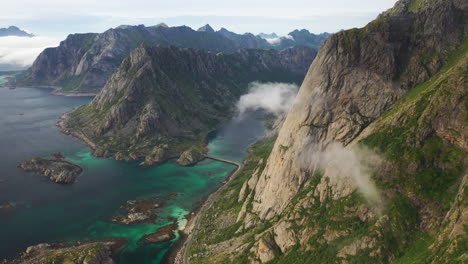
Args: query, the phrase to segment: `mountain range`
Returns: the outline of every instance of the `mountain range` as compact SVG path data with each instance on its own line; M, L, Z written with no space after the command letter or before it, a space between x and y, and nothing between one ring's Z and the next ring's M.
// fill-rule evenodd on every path
M92 102L65 115L61 123L62 130L83 140L94 149L94 155L106 157L112 156L119 160L134 160L145 158L144 165L158 164L171 158L180 156L183 151L201 147L205 142L208 133L233 116L235 104L241 95L247 93L250 82L301 82L316 54L313 49L304 47L293 47L283 50L242 49L228 54L212 52L200 49L140 45L126 58L101 91Z
M48 48L41 53L27 72L18 82L24 86L39 85L55 87L59 93L97 93L104 85L126 56L140 44L153 45L174 46L178 47L204 49L209 51L231 53L243 48L264 49L282 49L293 46L302 45L307 46L304 41L298 42L290 42L277 47L268 43L265 39L249 33L237 34L222 27L219 31L214 31L208 24L196 31L186 26L170 27L164 24L147 27L142 25L136 26L120 26L116 28L110 29L103 33L74 34L70 35L55 48ZM315 38L311 35L308 41ZM312 41L314 46L317 41Z

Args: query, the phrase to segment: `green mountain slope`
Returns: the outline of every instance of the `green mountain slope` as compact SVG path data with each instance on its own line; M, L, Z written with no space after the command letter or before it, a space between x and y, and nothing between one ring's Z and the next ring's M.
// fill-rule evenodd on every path
M224 195L208 211L201 221L201 229L196 234L190 256L190 263L463 263L467 260L467 199L465 190L467 181L467 81L468 67L466 18L467 8L461 1L437 0L419 1L403 0L364 28L345 31L331 36L324 44L303 83L298 96L299 100L289 112L268 157L251 169L250 176L244 176L223 191ZM254 151L249 160L259 160Z
M86 141L94 150L96 156L112 156L117 159L132 160L145 158L145 165L155 164L180 155L184 150L204 144L207 134L233 115L235 104L241 95L247 92L249 83L254 81L267 82L301 82L316 52L312 49L303 47L295 47L281 51L271 50L241 50L231 54L213 53L195 49L184 49L173 47L151 47L143 45L134 50L113 75L105 87L91 103L81 107L66 115L61 123L62 129Z

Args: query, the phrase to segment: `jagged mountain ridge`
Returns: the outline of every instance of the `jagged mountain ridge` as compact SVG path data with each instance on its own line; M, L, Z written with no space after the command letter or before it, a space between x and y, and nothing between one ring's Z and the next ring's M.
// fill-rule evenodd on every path
M95 156L113 156L117 159L134 160L146 156L146 165L155 164L176 156L195 145L203 144L208 133L233 114L233 106L240 96L246 92L250 81L276 81L300 83L316 53L313 49L302 47L293 47L282 51L272 50L244 49L230 54L214 53L196 49L158 46L154 47L143 45L132 52L110 79L104 88L92 102L70 113L62 125L65 129L88 142L94 149Z
M94 33L70 35L55 48L48 48L41 53L23 78L17 81L23 85L40 85L57 87L59 92L66 93L97 93L104 85L123 60L130 52L141 44L154 45L174 46L186 48L197 48L215 52L234 52L242 48L258 48L265 49L274 48L264 39L249 33L240 35L224 29L216 32L208 25L197 31L185 26L171 27L160 25L147 27L141 25L137 26L122 26L108 30L101 34ZM293 44L288 46L297 46Z
M467 201L465 192L467 175L466 92L467 59L467 6L464 1L434 0L403 0L364 28L345 31L333 35L325 42L307 75L297 97L297 101L289 112L274 144L261 142L257 149L265 145L272 149L269 156L255 154L247 161L239 179L223 192L222 198L212 206L203 220L192 247L190 263L389 263L397 259L401 263L464 263L466 259L466 229ZM359 147L365 147L377 152L381 161L375 164L377 170L369 174L377 186L380 197L379 201L370 201L356 185L358 179L350 177L357 168L347 166ZM345 173L339 178L334 178L332 168L315 163L316 155L325 155L318 158L334 159ZM304 153L312 154L305 164ZM327 156L325 151L339 148ZM365 157L374 163L370 154ZM358 170L359 176L366 173Z

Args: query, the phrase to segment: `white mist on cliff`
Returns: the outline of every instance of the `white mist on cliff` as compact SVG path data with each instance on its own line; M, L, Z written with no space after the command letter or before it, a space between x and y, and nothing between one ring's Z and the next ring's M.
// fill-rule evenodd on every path
M357 189L371 204L379 206L381 203L381 197L376 187L371 178L373 171L380 165L382 160L376 153L369 149L359 146L345 147L341 144L337 142L331 142L325 146L316 144L311 138L306 138L303 144L303 151L299 154L298 159L299 165L310 172L322 171L324 176L329 178L332 185L340 186L344 189L352 190Z

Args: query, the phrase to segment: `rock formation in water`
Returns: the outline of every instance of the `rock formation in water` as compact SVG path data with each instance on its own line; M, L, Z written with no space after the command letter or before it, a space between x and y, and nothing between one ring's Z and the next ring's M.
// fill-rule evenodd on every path
M55 87L59 93L79 93L83 94L96 93L103 88L110 77L129 53L142 44L151 45L175 46L179 47L203 49L215 52L234 52L243 48L260 48L264 49L275 48L264 39L249 33L241 35L223 29L216 32L208 25L196 31L186 26L170 27L164 24L147 27L142 25L136 26L122 26L108 30L103 33L74 34L70 35L57 47L45 49L38 57L23 78L18 79L19 84L29 86L36 86L41 85ZM280 47L280 49L303 44L291 43Z
M48 177L52 181L58 183L62 183L66 184L75 182L78 176L82 173L83 169L79 166L68 161L64 160L63 155L57 153L52 155L54 157L51 159L47 159L36 157L30 160L23 161L18 167L24 170Z
M184 49L173 47L151 47L144 45L133 51L114 74L105 87L91 103L66 114L59 124L65 133L69 133L83 140L94 149L94 154L98 156L112 156L119 160L134 160L145 157L144 165L158 164L170 158L179 157L182 152L205 143L207 134L233 115L234 106L240 96L247 91L249 83L255 81L301 82L315 54L313 49L302 47L293 47L282 51L245 49L231 54L213 53L195 49Z
M127 244L126 239L115 238L90 242L64 243L44 243L28 247L24 253L19 257L7 262L13 264L33 264L64 263L87 264L112 264L117 263L116 260L117 252Z
M112 221L122 224L129 225L147 223L154 223L157 216L156 210L164 204L156 198L151 199L137 200L131 200L127 201L126 205L120 207L120 211L123 211L121 215L113 218Z
M176 237L175 232L178 228L178 224L177 223L173 223L173 224L168 225L158 228L157 232L143 236L140 240L141 243L150 244L160 243L172 240Z
M208 149L203 147L191 147L191 148L183 152L180 156L177 161L176 161L178 165L185 166L195 165L197 163L205 158L208 151Z
M344 31L333 35L325 42L301 86L297 99L287 116L267 160L257 158L266 155L253 152L249 159L253 164L239 173L240 178L225 190L223 198L213 204L201 223L200 230L193 243L191 263L265 263L275 260L275 263L388 263L398 259L402 263L466 263L466 230L468 210L465 190L467 179L466 76L468 67L467 24L467 1L453 0L400 0L389 10L363 28Z

